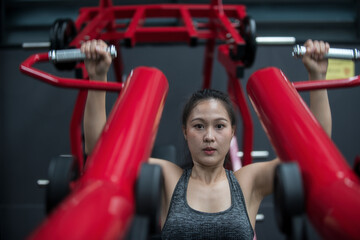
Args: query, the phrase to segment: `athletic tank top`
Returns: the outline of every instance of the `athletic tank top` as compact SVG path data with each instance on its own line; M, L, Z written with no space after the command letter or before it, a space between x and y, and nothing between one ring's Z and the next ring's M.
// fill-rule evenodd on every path
M186 169L183 173L176 186L171 200L167 218L161 233L162 239L170 239L172 240L181 239L246 239L253 240L254 234L247 212L242 191L238 182L232 171L226 170L227 178L230 186L231 198L231 206L226 210L215 213L211 213L201 212L191 208L188 204L186 199L186 195L188 183L191 173L191 169Z

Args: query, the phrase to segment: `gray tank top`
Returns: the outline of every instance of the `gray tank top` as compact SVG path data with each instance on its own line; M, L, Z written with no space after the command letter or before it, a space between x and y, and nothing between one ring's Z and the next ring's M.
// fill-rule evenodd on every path
M171 200L167 218L161 234L162 239L169 239L173 240L180 239L246 239L253 240L254 234L247 212L242 191L238 182L232 171L226 170L227 177L229 182L231 195L231 206L226 210L215 213L211 213L201 212L191 208L188 204L186 199L186 195L188 183L191 173L191 169L186 169L183 173L176 186Z

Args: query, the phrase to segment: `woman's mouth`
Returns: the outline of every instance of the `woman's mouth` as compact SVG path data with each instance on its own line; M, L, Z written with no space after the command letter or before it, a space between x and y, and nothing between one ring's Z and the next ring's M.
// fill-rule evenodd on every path
M217 150L215 148L207 147L208 148L204 148L203 150L206 155L211 155Z

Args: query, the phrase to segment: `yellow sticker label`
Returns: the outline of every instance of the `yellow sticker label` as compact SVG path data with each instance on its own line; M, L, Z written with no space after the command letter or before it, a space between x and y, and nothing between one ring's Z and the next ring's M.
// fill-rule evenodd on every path
M333 59L329 59L327 72L326 79L330 80L335 79L341 79L353 77L355 74L355 65L354 61L350 60Z

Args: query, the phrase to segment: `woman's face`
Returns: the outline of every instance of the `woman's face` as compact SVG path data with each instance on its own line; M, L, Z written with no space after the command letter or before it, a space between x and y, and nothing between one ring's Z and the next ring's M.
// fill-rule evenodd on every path
M220 100L211 99L201 101L194 107L189 116L186 123L186 126L183 130L185 138L187 141L188 145L194 164L199 164L205 166L218 166L223 164L225 157L229 150L231 140L234 134L234 130L228 113Z

